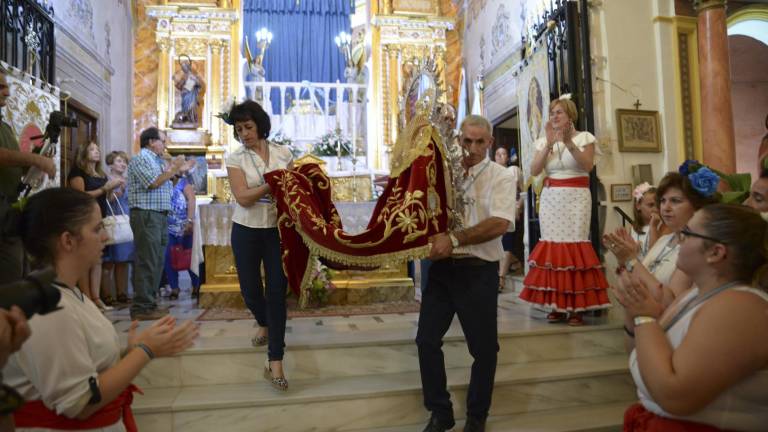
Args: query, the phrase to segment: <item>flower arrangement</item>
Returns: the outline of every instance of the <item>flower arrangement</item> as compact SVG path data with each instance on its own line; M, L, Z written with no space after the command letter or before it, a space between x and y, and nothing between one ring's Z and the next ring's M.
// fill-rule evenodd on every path
M311 269L311 279L309 287L309 303L320 306L327 302L331 290L335 289L335 287L331 281L331 270L321 263L319 259L315 258L314 263Z
M342 135L340 130L338 128L335 130L327 133L321 136L320 141L313 146L312 153L318 156L347 156L351 155L351 147L352 149L351 141L346 137ZM339 154L339 141L340 143L340 154Z
M300 157L303 153L302 149L295 146L292 139L284 134L283 134L282 130L274 134L269 140L274 143L283 146L287 146L290 150L294 158Z
M727 184L730 190L725 192L720 193L719 200L724 203L741 203L748 198L751 184L751 175L747 173L725 174L706 165L696 160L686 160L679 168L679 173L688 178L695 190L705 197L711 197L718 194L717 189L721 180Z

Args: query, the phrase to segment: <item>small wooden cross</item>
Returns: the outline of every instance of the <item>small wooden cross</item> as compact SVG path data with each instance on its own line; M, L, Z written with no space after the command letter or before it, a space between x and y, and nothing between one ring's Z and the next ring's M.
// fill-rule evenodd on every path
M640 101L639 100L638 98L635 103L632 105L634 105L636 110L639 110L639 107L642 105Z

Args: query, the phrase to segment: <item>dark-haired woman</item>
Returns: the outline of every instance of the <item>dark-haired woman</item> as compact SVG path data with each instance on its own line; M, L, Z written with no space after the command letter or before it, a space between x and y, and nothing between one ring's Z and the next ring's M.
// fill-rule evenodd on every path
M134 321L129 329L127 350L120 349L118 336L111 322L98 312L97 306L77 288L77 279L89 268L100 261L106 237L102 222L101 212L94 198L84 192L65 188L43 190L28 200L22 215L21 237L25 248L36 266L53 266L57 274L55 285L61 292L61 310L29 320L32 335L19 351L12 356L3 371L4 382L16 389L27 402L14 414L17 430L42 431L67 430L136 431L130 409L133 388L130 383L153 358L174 355L191 346L199 331L191 321L177 326L174 319L168 315L137 335L138 322Z
M241 290L245 303L256 319L259 328L251 343L256 346L268 344L268 358L265 367L265 376L277 390L287 390L288 384L283 369L284 344L287 313L285 300L287 280L282 268L280 239L277 227L277 208L270 200L270 186L264 182L264 174L273 170L291 168L293 158L289 149L267 141L271 127L270 118L257 102L247 101L232 107L228 120L234 127L234 137L243 144L227 158L226 162L231 188L236 204L232 220L231 242ZM260 269L263 263L266 282L265 290Z
M630 407L625 414L624 432L729 431L765 431L768 424L768 302L767 256L768 224L753 210L743 206L714 204L697 211L680 232L680 250L676 265L693 279L694 288L681 296L660 315L662 307L653 297L650 287L629 272L622 273L617 298L634 322L635 348L630 357L630 368L638 390L639 403Z
M624 230L603 236L603 244L615 255L620 268L631 272L649 286L653 287L653 294L664 305L669 305L675 298L691 288L692 284L691 278L677 267L680 233L694 213L705 206L718 202L713 194L706 195L694 188L688 175L684 175L677 172L669 172L660 182L656 192L657 205L664 224L669 233L660 236L642 259L637 254L637 245Z

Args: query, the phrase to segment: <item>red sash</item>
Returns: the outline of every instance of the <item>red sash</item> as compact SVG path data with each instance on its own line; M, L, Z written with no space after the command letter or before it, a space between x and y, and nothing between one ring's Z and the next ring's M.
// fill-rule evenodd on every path
M589 188L589 177L583 176L574 177L563 179L555 179L547 177L545 180L544 185L547 187L564 187L585 188Z
M724 432L728 431L716 427L688 421L667 418L659 416L647 410L639 403L635 403L628 408L624 415L624 421L623 432Z
M121 418L128 432L138 432L131 408L134 392L142 393L139 388L131 383L118 397L85 420L72 419L58 414L54 411L47 408L41 400L28 401L18 410L14 414L15 425L20 428L45 428L59 430L83 430L107 427L117 423Z

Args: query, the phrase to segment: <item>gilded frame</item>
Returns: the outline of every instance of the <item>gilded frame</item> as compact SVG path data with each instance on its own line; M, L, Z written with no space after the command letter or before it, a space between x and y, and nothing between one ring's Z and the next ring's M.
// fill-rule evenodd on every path
M653 111L626 109L617 109L616 113L619 151L624 152L645 152L658 153L662 151L661 134L659 120L659 115L657 111Z

